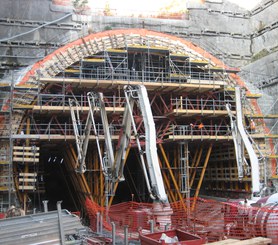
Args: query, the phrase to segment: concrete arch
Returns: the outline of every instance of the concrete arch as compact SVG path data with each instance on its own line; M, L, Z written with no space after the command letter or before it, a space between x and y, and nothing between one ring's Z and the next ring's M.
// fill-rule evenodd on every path
M191 57L209 60L213 65L222 67L226 69L230 68L220 60L210 54L203 49L186 40L170 35L144 29L124 29L122 30L114 30L91 34L83 38L81 38L62 47L47 56L42 60L35 63L28 73L24 76L20 82L20 84L31 83L36 83L36 80L40 77L53 77L67 67L85 57L92 55L110 48L123 48L129 45L163 46L167 46L171 52L178 53L188 53ZM244 86L244 84L237 75L233 75L239 85Z

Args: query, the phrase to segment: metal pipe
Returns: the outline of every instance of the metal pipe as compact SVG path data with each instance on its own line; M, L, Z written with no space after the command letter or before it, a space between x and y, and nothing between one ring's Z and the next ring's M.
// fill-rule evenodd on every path
M125 225L124 228L124 245L128 245L128 225Z
M100 215L99 231L101 235L103 232L103 215Z
M150 228L150 233L153 233L154 231L154 220L149 220Z
M116 243L116 232L115 223L113 222L111 222L112 228L112 245L115 245Z
M13 140L11 136L12 136L12 127L13 109L13 102L14 94L13 96L14 90L14 73L13 71L11 75L12 79L10 89L10 95L9 93L10 98L9 113L9 158L8 173L9 177L8 178L9 182L8 183L8 206L11 207L12 199L12 194L13 184L12 186L13 180L13 176L12 172L13 170L12 166L13 156Z
M96 231L98 235L100 232L100 226L99 228L100 220L100 212L97 212L96 224L96 228L97 230Z
M59 225L60 237L61 244L64 245L65 243L65 239L63 225L62 216L61 209L61 205L62 201L58 201L57 204L58 220Z
M48 200L43 200L42 203L43 201L44 211L46 214L48 211Z

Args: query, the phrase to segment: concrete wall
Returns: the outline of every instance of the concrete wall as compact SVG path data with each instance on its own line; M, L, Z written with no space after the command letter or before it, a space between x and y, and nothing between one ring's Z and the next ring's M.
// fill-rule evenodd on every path
M242 76L254 85L258 84L263 80L278 77L276 66L278 43L278 22L276 26L278 7L278 0L265 0L256 8L250 12L243 9L225 0L207 0L204 5L194 1L188 1L188 13L180 20L110 16L93 15L87 16L73 15L57 23L54 23L29 34L6 42L0 41L0 54L2 67L8 64L28 65L41 58L61 45L88 33L88 31L97 32L109 29L136 28L143 28L172 34L188 39L221 59L227 64L233 67L242 67ZM64 7L53 4L53 0L36 0L26 1L23 5L21 0L7 0L2 2L0 10L0 39L13 36L20 33L34 29L46 22L50 22L66 15L67 11L72 11L72 6ZM245 72L254 74L247 76Z
M1 1L0 16L0 70L0 74L10 67L15 68L32 64L54 50L61 45L78 38L82 33L84 29L82 23L72 21L72 17L70 16L58 22L53 23L37 30L26 35L21 35L15 38L9 39L10 38L35 29L45 24L66 16L72 8L55 6L52 1L46 0L34 0L30 1L12 0Z

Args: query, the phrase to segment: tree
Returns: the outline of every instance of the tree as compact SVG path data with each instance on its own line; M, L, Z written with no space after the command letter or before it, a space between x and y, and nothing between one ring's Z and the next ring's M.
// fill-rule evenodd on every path
M112 13L109 2L106 2L105 4L104 11L103 12L105 16L112 16Z
M85 10L86 10L88 6L87 7L88 1L89 0L72 0L72 3L74 7L77 12L81 13Z

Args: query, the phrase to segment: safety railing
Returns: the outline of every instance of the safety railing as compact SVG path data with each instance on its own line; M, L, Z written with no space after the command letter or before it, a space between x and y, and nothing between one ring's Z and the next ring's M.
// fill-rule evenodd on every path
M61 94L39 94L38 97L37 101L37 105L42 106L69 106L69 99L75 100L80 106L89 106L88 102L87 97L86 95L75 95L69 94L65 95ZM106 96L104 99L104 103L106 107L114 107L112 108L120 107L124 107L125 99L124 97L112 96Z
M38 124L32 123L30 128L30 132L28 134L32 135L36 134L37 135L61 135L65 136L74 135L73 125L70 123L65 122L63 123L46 123ZM121 125L115 124L111 125L109 125L109 128L111 135L119 135L121 130ZM28 137L24 129L24 124L23 126L23 130L17 134L15 132L14 135L15 135L19 138L23 138ZM96 124L97 132L100 135L104 135L104 130L102 124ZM2 131L5 131L5 127L9 126L4 124L4 126L0 128L0 136ZM86 124L81 124L80 127L81 133L82 135L85 125Z
M222 135L227 136L231 136L231 131L229 125L212 125L192 124L187 125L175 125L172 129L167 135L171 134L174 135L197 135L218 136ZM37 135L61 135L65 136L74 135L74 131L72 123L65 122L61 123L54 123L44 123L40 124L32 123L31 125L29 134L32 135L36 134ZM110 124L109 128L111 135L121 135L121 124ZM104 135L103 124L96 124L98 135ZM15 131L13 134L18 136L18 138L23 138L27 137L24 129L24 124L23 127L23 131L16 133ZM2 124L0 131L0 135L6 132L6 128L10 125L6 124ZM85 125L86 124L81 124L79 128L80 128L82 135Z
M61 73L56 77L77 78L83 79L102 80L120 80L129 81L152 82L175 83L201 83L218 84L222 82L224 84L225 79L221 78L217 73L203 72L196 72L190 71L182 73L178 72L176 73L172 73L162 68L156 67L151 68L140 71L132 69L123 68L119 68L115 69L108 67L95 67L91 68L83 67L72 67L72 68Z
M173 107L173 109L194 110L209 110L218 111L218 110L222 111L226 111L226 105L227 103L231 105L231 110L235 110L235 102L232 100L226 100L206 99L201 99L203 98L198 99L194 99L179 97L180 98L175 98L171 99L171 103Z
M173 129L173 135L193 135L212 136L232 136L231 131L229 125L204 125L200 123L200 124L179 125L176 125Z

